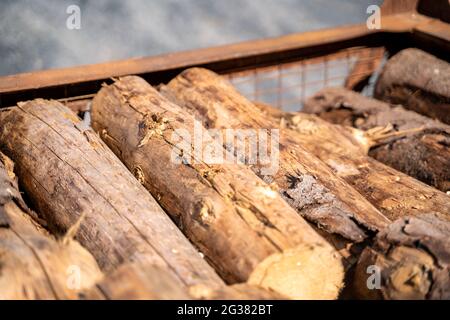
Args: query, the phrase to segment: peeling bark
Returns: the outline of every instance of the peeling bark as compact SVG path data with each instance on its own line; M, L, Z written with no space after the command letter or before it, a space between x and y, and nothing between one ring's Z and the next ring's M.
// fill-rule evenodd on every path
M396 221L383 231L378 234L372 247L365 248L358 263L355 274L357 281L354 281L356 294L361 298L377 299L381 298L388 299L450 299L450 222L442 220L438 215L429 214L419 217L405 217ZM378 288L376 276L379 276ZM356 284L367 284L362 286Z
M368 98L354 92L339 88L329 88L319 92L306 102L304 108L305 112L317 114L324 119L333 123L350 126L364 130L391 126L394 134L388 134L374 145L369 151L369 155L375 159L445 192L450 191L450 126L405 109L400 106L393 107L383 102Z
M266 181L272 182L278 191L298 213L327 232L338 235L352 242L360 242L367 238L369 234L382 228L390 221L376 209L356 191L341 179L335 176L327 166L297 143L292 137L296 133L287 129L281 131L280 139L279 168L276 174L272 176L265 176L262 170L266 165L260 162L250 165L253 171ZM268 119L250 102L242 96L227 82L217 75L205 69L192 68L185 71L161 88L161 92L193 114L208 128L225 129L229 128L238 129L266 129L279 128L274 123ZM259 155L259 150L251 150ZM243 159L248 163L248 159Z
M135 262L133 263L125 263L110 273L100 282L87 291L80 294L80 299L93 300L187 300L191 299L187 287L180 286L179 281L169 272L165 269L154 265L146 265Z
M378 99L394 104L401 104L408 109L441 121L450 125L450 64L418 49L410 48L401 51L392 57L385 65L376 84L374 96Z
M391 168L367 156L367 148L371 143L371 138L363 131L332 124L314 115L297 112L293 113L288 113L260 103L254 103L260 110L282 128L288 128L296 131L296 142L318 157L332 169L334 173L345 180L357 190L386 216L392 221L405 216L418 216L432 212L441 213L450 219L450 200L447 195L409 176Z
M252 171L232 158L227 164L213 164L204 162L190 137L195 137L195 128L202 130L201 124L195 123L190 115L166 99L140 77L125 77L102 89L93 100L92 111L93 126L106 142L173 218L188 237L205 255L208 260L229 283L247 281L251 284L260 285L292 298L335 298L341 286L342 276L342 266L337 254L329 244L321 237L266 184L255 176ZM199 146L208 145L224 155L225 151L220 144L215 143L206 132ZM271 276L267 278L259 276L270 268ZM184 130L185 135L176 135L180 130Z
M39 99L0 111L0 148L16 162L18 176L32 203L54 233L69 236L75 235L82 245L90 251L105 272L109 272L124 262L136 261L166 269L178 282L180 286L203 284L214 287L223 285L222 281L182 234L147 191L138 183L125 167L92 130L84 126L74 113L58 102Z
M12 161L0 152L0 299L76 299L78 291L86 289L101 279L102 275L93 257L75 241L69 239L64 243L49 234L30 217L31 212L23 201L17 186L17 180L14 174Z

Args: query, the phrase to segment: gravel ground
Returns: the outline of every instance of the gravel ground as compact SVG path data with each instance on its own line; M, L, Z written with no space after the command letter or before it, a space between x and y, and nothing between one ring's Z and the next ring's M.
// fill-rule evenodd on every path
M371 4L381 4L380 0L231 0L224 1L212 0L154 0L150 1L138 0L123 1L115 0L78 1L54 0L2 0L0 4L0 75L11 74L35 70L101 62L132 57L153 55L168 52L230 43L340 25L364 22L367 18L366 8ZM73 3L81 8L81 30L69 30L66 26L67 15L66 8Z

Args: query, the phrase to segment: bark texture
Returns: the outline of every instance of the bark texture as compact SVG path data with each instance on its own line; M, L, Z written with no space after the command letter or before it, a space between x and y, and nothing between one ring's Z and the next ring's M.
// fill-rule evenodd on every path
M360 242L367 238L372 231L376 231L384 227L390 221L355 190L342 180L334 175L329 168L316 157L307 151L293 139L294 131L288 129L281 131L279 142L279 169L274 175L264 175L262 170L266 164L259 162L249 165L255 173L268 182L272 182L276 189L298 213L327 232L339 235L353 242ZM166 86L161 88L161 92L181 105L202 121L207 128L225 129L263 129L267 130L279 127L261 113L255 106L236 91L231 85L216 74L205 69L193 68L184 71ZM254 145L249 144L250 153L257 153L260 157L260 149ZM223 144L231 150L227 141ZM250 164L248 157L245 162Z
M64 242L53 237L34 221L29 214L32 214L23 201L17 185L17 180L14 173L12 161L0 152L0 299L76 299L78 290L83 290L91 286L101 279L102 274L94 258L75 241L68 239Z
M385 65L376 84L374 96L379 99L394 104L401 104L408 109L439 120L450 125L450 64L418 49L410 48L401 51L392 57Z
M228 154L231 160L225 164L216 164L205 160L200 152L206 146L224 155L225 151L220 144L216 143L190 115L166 99L140 77L125 77L102 89L93 100L92 111L93 126L106 142L173 218L184 232L229 283L245 281L271 289L292 298L335 298L340 289L342 278L342 265L335 250L282 200L274 190L254 175L252 171ZM198 129L202 139L198 142Z
M178 283L168 271L156 266L146 266L136 263L127 263L122 265L93 287L79 295L80 299L97 300L186 300L194 299L211 300L257 300L278 299L285 298L275 293L255 286L244 283L230 286L223 286L219 288L213 288L201 284L188 287L180 287Z
M304 147L323 161L339 176L345 180L357 190L386 216L392 221L405 216L418 216L432 212L440 213L450 218L450 200L447 195L411 177L381 163L367 155L367 148L372 143L370 135L364 131L332 124L314 115L297 112L293 113L288 113L261 103L255 103L258 109L282 128L287 128L297 131L296 142Z
M369 151L369 155L382 162L392 167L445 192L450 190L450 127L440 122L407 110L400 106L392 107L388 104L374 99L364 97L357 93L339 88L328 88L320 91L306 102L304 108L305 112L317 114L324 119L333 123L350 126L367 131L379 127L391 127L393 132L380 139Z
M168 270L180 285L195 285L200 283L214 287L223 284L212 268L206 263L151 196L91 129L85 127L72 111L57 102L38 99L0 111L0 148L16 162L18 175L24 187L37 210L48 223L48 227L58 234L75 234L80 243L90 251L104 271L111 271L123 262L136 261Z
M396 221L377 235L374 245L365 249L362 254L355 273L356 280L355 284L367 284L362 286L356 286L356 292L360 298L381 299L450 299L450 223L432 214L418 217L405 217Z

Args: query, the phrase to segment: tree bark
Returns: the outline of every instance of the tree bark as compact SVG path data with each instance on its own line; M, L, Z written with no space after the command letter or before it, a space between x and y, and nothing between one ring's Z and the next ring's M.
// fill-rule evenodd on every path
M74 232L81 244L91 252L103 270L109 272L123 262L137 261L167 269L181 286L204 284L214 287L224 285L221 280L177 228L156 202L94 132L83 125L73 112L58 102L39 99L0 111L0 148L16 162L21 183L37 210L48 223L48 227L56 233L70 235Z
M76 299L78 290L84 290L99 281L102 275L93 257L76 242L69 239L64 243L50 235L35 222L28 213L32 213L25 204L17 187L17 181L14 174L12 161L0 152L0 299Z
M450 220L450 204L449 197L443 193L411 177L381 163L367 156L367 147L371 144L370 137L366 136L364 131L332 124L314 115L297 112L289 113L283 111L261 103L255 103L259 110L274 121L274 125L278 125L282 128L288 128L296 131L296 142L304 147L323 161L339 176L345 180L357 190L386 216L392 221L405 216L418 216L432 212L436 212L446 215Z
M386 229L380 232L375 241L374 245L365 249L356 268L356 278L350 284L348 291L356 297L374 299L448 299L450 294L449 269L449 262L447 257L450 251L449 240L450 223L449 219L450 207L449 197L433 188L376 161L365 155L365 145L357 143L353 132L327 122L314 115L299 113L287 113L264 104L254 104L264 113L285 127L293 129L299 133L297 141L333 168L335 172L353 185L388 217L392 220L399 218ZM379 287L370 289L368 286L376 284L378 274ZM439 212L444 214L437 217L428 212ZM433 263L433 256L439 257Z
M427 116L437 119L445 123L450 124L450 64L418 49L410 48L401 51L392 57L385 65L376 84L374 96L378 99L394 104L401 104L406 108Z
M256 286L249 285L245 283L229 286L223 286L219 288L213 288L200 284L186 288L180 287L172 275L165 270L155 266L146 266L136 263L127 263L122 265L93 287L79 295L81 299L90 300L180 300L200 299L205 300L262 300L281 299L283 297L275 293Z
M210 135L183 110L166 99L140 77L125 77L102 89L93 100L92 109L93 126L106 142L173 218L188 237L205 255L223 277L230 283L245 281L268 288L292 298L335 298L340 289L342 278L342 265L334 249L281 199L278 194L230 155L228 163L218 164L205 160L198 151L207 146L226 157L223 147L214 141ZM202 134L200 143L196 143L198 131Z
M392 167L445 192L450 191L450 127L444 124L398 106L393 108L384 102L364 97L354 92L338 88L329 88L319 92L306 102L304 108L305 112L317 114L324 119L333 123L350 126L363 130L367 130L375 128L392 126L395 134L388 134L370 149L369 155L382 162Z
M373 245L365 249L362 254L355 273L355 291L360 298L377 299L381 298L388 299L450 299L450 222L443 220L437 215L430 214L419 217L405 217L396 221L385 230L378 234ZM366 284L361 286L357 284Z
M384 227L390 221L376 209L372 205L350 186L332 173L330 169L317 158L307 151L292 138L295 132L286 129L281 131L279 150L279 169L273 177L266 176L262 173L263 163L259 162L250 166L258 175L267 181L273 182L279 192L300 215L322 228L328 233L337 234L352 242L360 242L367 238L372 231L376 231ZM166 86L161 88L161 92L181 105L202 121L207 128L225 129L229 128L238 129L262 129L278 128L273 121L268 120L254 105L242 96L227 82L217 75L207 70L195 68L185 71L175 78ZM253 152L258 153L258 149Z

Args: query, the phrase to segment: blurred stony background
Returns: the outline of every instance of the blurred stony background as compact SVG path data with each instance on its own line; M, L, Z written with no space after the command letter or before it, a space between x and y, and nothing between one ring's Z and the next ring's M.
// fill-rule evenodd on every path
M0 75L11 74L35 70L93 63L132 57L153 55L167 52L211 46L323 28L338 25L360 23L365 21L367 17L366 9L371 4L380 4L382 0L204 0L132 0L128 1L112 0L1 0L0 5ZM81 30L70 30L66 28L67 7L72 4L78 5L81 10Z

